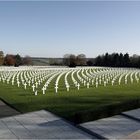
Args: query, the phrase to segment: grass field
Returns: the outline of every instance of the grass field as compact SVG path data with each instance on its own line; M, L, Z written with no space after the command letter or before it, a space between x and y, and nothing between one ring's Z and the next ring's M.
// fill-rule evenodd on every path
M109 85L105 87L103 86L99 86L98 88L92 87L88 89L84 87L82 87L78 90L73 88L68 92L62 88L59 91L59 93L55 93L53 84L54 83L56 79L55 79L50 82L52 83L49 87L48 91L45 95L41 94L36 95L35 97L30 88L26 90L22 87L17 88L17 85L12 86L11 84L6 84L2 82L0 82L0 98L18 110L23 113L42 109L45 109L56 114L69 120L75 123L79 123L110 116L116 114L120 113L122 111L140 107L140 83L133 82L135 83L131 84L132 83L117 85L117 84L113 86ZM63 75L60 80L60 86L64 87L63 78L64 80L64 75ZM72 82L72 81L69 75L68 80Z

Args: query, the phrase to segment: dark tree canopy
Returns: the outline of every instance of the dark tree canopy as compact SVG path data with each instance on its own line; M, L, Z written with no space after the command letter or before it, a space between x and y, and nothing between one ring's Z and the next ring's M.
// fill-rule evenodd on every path
M92 58L91 60L91 58L87 60L87 66L93 66L94 64L94 59Z
M22 61L23 62L21 57L18 53L16 56L15 54L15 66L19 66L22 65Z
M15 56L11 54L7 54L4 59L4 65L9 66L14 66L16 61L15 60Z
M116 67L136 67L140 68L140 56L137 55L133 55L131 58L128 53L124 54L120 53L121 54L115 53L110 54L106 53L105 55L100 55L95 58L95 65L97 66L101 66Z
M94 66L92 65L98 66L115 67L140 67L140 57L136 55L135 55L131 57L130 57L128 53L124 54L120 53L119 55L119 53L115 53L109 54L110 53L105 53L105 54L97 56L97 57L92 59L88 59L87 60L86 55L82 54L80 54L76 56L72 54L68 54L64 55L63 61L64 65L72 67L79 66Z

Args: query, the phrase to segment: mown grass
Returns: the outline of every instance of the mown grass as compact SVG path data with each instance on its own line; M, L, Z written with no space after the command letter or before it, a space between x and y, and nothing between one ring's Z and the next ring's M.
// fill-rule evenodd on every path
M8 85L4 83L0 83L0 98L18 110L23 113L42 109L45 109L56 114L69 120L75 123L79 123L97 119L104 117L107 117L121 112L127 110L140 107L140 84L135 83L126 85L124 84L120 86L119 85L111 86L105 86L107 87L99 86L98 88L92 87L88 88L90 89L85 88L81 88L78 92L78 90L73 88L68 92L64 89L60 89L58 93L56 94L53 89L48 89L47 93L44 95L40 92L37 97L32 93L31 89L24 90L22 87L18 88L15 86Z

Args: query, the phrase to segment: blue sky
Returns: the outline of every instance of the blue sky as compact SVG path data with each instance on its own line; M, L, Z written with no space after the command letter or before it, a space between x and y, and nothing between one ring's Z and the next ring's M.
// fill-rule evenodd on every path
M7 53L21 54L22 56L27 55L41 57L63 57L64 54L69 53L79 54L82 53L86 54L87 57L94 57L98 55L107 52L111 53L114 52L120 52L124 53L128 52L130 55L135 54L140 54L140 1L134 1L136 2L128 1L97 1L76 1L41 1L43 2L36 1L32 2L26 1L19 2L9 1L4 2L0 1L0 49Z

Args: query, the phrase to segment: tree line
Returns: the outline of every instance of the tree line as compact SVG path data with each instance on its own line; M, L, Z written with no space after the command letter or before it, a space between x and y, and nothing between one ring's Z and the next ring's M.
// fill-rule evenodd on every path
M107 54L97 56L95 59L95 64L93 65L97 66L101 66L114 67L135 67L140 68L140 56L136 55L131 56L130 57L128 53L124 54L120 53L121 54L117 53L114 53L110 54L106 53Z
M102 55L100 55L95 58L88 59L85 54L80 54L76 56L77 55L72 54L68 54L64 55L63 60L63 64L70 67L83 66L98 66L115 67L133 67L140 68L140 56L138 55L129 56L129 54L128 53L124 54L120 53L116 53L108 54L110 53L106 53Z
M17 67L21 65L32 65L32 61L30 57L28 56L22 57L18 54L15 55L11 54L6 54L5 57L3 51L0 51L0 65L11 66L16 66Z
M120 53L116 53L108 54L110 53L106 53L102 55L98 55L97 57L93 58L86 58L86 55L84 54L80 54L76 55L72 54L65 54L63 58L63 62L62 63L58 62L62 65L69 66L69 67L84 66L97 66L114 67L133 67L140 68L140 57L139 55L135 55L131 56L127 53L124 54ZM33 63L31 57L28 56L22 57L18 54L14 55L12 54L8 54L4 55L3 51L0 51L0 65L11 66L29 65L33 65ZM55 65L58 63L56 60Z
M63 64L70 67L83 66L87 65L86 62L87 64L86 59L86 55L84 54L80 54L76 56L77 55L71 54L65 54L63 58Z

